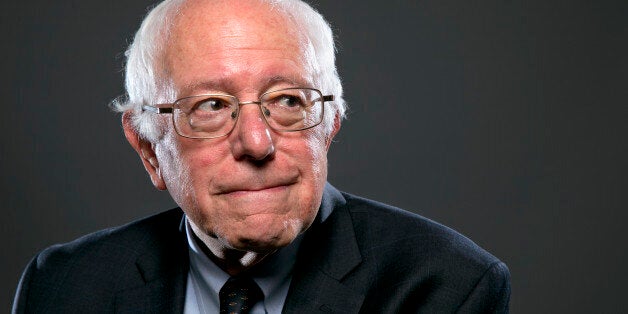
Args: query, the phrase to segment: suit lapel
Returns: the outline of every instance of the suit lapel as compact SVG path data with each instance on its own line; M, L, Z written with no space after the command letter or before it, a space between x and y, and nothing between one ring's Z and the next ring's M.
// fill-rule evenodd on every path
M308 231L300 249L291 284L283 311L285 313L339 312L346 313L358 313L365 295L342 284L342 279L361 262L361 257L356 239L350 214L345 206L345 201L341 194L334 188L328 185L325 190L321 211L323 214L327 210L324 206L332 206L333 210L327 219L322 222L315 223Z
M345 205L344 197L330 185L326 185L318 221L308 230L300 249L294 270L291 284L283 311L285 313L337 312L346 313L358 313L364 299L363 294L342 284L342 279L362 261L350 214ZM173 222L181 221L182 214L179 209L177 218L169 215L159 223L139 233L143 235L151 234L153 239L139 239L146 243L146 249L139 253L136 263L137 270L135 278L129 279L116 295L115 306L115 313L183 313L189 264L188 248L184 228L173 226Z
M163 278L147 283L143 286L138 288L120 291L116 298L116 313L183 313L185 297L185 285L187 273L168 278Z
M184 229L176 223L182 220L180 214L178 219L171 222L172 226L157 226L159 230L153 230L143 233L153 235L155 239L142 239L147 243L146 250L136 259L137 277L132 279L128 285L117 293L115 303L115 313L183 313L185 301L187 276L189 267L189 260L188 249Z

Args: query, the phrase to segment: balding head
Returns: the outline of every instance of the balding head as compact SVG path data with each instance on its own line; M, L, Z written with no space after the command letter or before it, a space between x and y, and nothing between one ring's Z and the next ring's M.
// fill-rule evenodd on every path
M145 20L128 54L127 83L130 105L124 115L125 134L140 156L155 186L159 189L167 189L201 236L207 236L210 249L218 258L226 250L246 251L266 254L289 244L312 224L318 212L327 176L327 151L332 138L339 127L343 111L340 83L335 68L331 31L320 15L302 2L296 0L274 1L250 0L174 0L157 6ZM147 103L154 106L152 112L143 112L135 106ZM217 136L195 136L185 132L207 132ZM152 81L139 74L152 74ZM154 90L154 94L146 94L145 90ZM334 105L332 95L339 101Z
M133 125L141 136L154 141L163 131L163 125L156 117L142 113L141 106L145 104L165 103L174 101L177 96L173 88L169 69L172 65L170 60L166 57L167 49L172 39L172 26L185 17L183 11L193 15L204 7L211 6L223 10L231 10L237 13L231 17L244 21L259 21L258 11L249 9L256 7L274 13L278 20L293 24L292 28L302 44L307 46L305 63L321 91L335 95L335 101L329 104L331 110L326 110L323 125L327 134L332 132L335 119L340 120L344 117L346 106L342 97L343 93L342 85L335 66L335 54L332 30L322 16L307 4L298 0L168 0L161 3L151 10L144 20L127 52L126 77L127 97L122 97L114 102L115 109L120 112L130 112ZM205 28L211 32L212 23Z

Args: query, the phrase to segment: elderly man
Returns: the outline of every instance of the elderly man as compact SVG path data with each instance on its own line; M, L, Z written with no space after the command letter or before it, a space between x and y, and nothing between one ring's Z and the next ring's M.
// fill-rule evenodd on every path
M23 275L13 309L17 313L87 313L96 312L163 313L265 313L360 312L393 313L507 312L510 291L508 270L504 264L458 233L424 218L378 203L342 193L327 183L327 151L344 115L341 84L336 71L332 32L323 17L299 0L168 0L155 7L145 19L127 53L126 84L128 98L118 104L126 137L141 159L155 187L169 192L180 207L124 226L102 231L67 244L51 247L34 258Z

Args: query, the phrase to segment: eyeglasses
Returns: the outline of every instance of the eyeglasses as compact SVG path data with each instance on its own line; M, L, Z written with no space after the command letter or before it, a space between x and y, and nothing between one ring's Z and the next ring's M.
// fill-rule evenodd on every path
M311 88L304 88L298 87L281 89L267 92L261 95L258 101L252 101L240 102L235 96L224 94L207 94L185 97L177 100L171 104L143 105L141 110L159 114L171 113L175 130L180 136L197 139L208 139L222 137L231 133L235 126L241 110L241 106L251 104L257 104L266 123L271 129L281 132L291 132L305 130L316 126L321 123L324 115L324 102L335 100L333 95L323 95L319 90Z

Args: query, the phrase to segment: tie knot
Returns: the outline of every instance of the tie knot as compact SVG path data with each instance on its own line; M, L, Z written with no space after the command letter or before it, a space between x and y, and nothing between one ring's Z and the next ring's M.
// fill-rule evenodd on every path
M219 292L220 304L220 314L243 314L248 313L257 302L263 299L263 293L259 287L251 278L245 277L231 277L223 286Z

